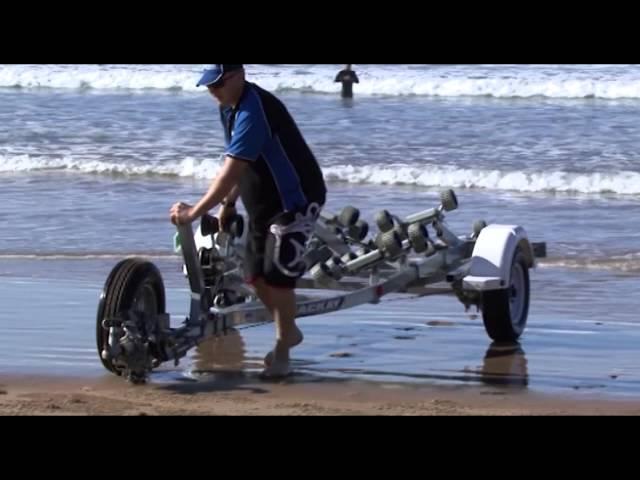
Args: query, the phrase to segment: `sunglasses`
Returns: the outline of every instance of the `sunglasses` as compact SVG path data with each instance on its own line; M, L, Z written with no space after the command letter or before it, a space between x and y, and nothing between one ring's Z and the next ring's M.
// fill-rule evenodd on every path
M207 85L208 88L219 89L224 87L227 81L237 74L239 72L235 71L221 78L218 81L211 84Z

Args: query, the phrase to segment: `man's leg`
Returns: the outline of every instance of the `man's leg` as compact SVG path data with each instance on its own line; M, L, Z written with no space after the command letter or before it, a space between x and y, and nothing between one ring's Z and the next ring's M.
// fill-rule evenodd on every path
M252 281L258 296L268 309L276 325L276 345L265 357L265 376L283 376L289 373L289 350L302 342L304 338L295 321L296 313L296 300L295 289L297 281L304 269L303 259L304 247L312 230L310 225L317 217L319 206L313 204L305 211L307 218L299 218L292 213L281 213L260 224L255 224L252 237L253 241L249 243L246 257L247 265L251 268L247 275Z
M304 338L302 333L295 323L296 309L296 303L295 290L290 288L284 288L274 287L267 284L261 277L254 283L258 296L265 305L271 314L276 326L276 343L274 348L265 358L265 364L268 368L275 362L284 368L285 363L288 371L288 364L290 359L289 354L290 349L302 343Z

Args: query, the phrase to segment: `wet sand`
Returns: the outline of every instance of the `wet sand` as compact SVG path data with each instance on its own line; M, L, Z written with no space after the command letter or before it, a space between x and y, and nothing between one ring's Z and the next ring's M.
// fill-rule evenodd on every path
M327 415L331 416L354 415L478 416L549 415L640 415L640 403L635 395L611 395L603 382L579 382L567 375L555 380L562 387L551 388L543 376L542 387L532 388L527 358L521 345L490 345L479 368L433 372L418 375L400 371L391 374L357 366L362 353L335 350L327 351L325 362L314 362L300 353L294 362L295 372L290 378L278 381L264 381L259 378L259 358L243 356L244 336L237 332L224 337L214 338L198 347L187 361L178 366L166 365L153 372L145 385L131 385L121 378L99 370L94 374L76 369L73 374L0 374L0 415L56 415L127 416L148 415L159 416L230 415L234 416ZM455 366L454 356L450 351L447 366ZM331 361L344 363L342 368L329 366ZM429 358L429 353L422 353L422 362ZM310 334L312 344L318 341ZM610 378L612 384L618 378Z
M300 320L307 339L293 354L295 376L278 383L264 383L258 377L262 358L273 342L273 325L250 328L203 343L178 365L168 364L153 373L145 386L135 387L106 372L99 362L95 345L95 311L104 271L113 262L109 259L95 266L86 261L61 264L75 276L72 282L61 272L57 281L51 281L52 268L27 270L29 262L20 261L20 276L6 267L6 276L0 279L0 292L7 301L1 304L0 415L414 415L640 415L640 365L637 361L637 346L640 342L640 324L620 317L588 319L580 315L578 304L566 305L567 315L547 310L543 301L533 301L528 328L519 345L493 345L486 335L480 318L467 314L455 299L445 296L387 302ZM179 322L188 295L178 273L167 276L169 309ZM164 266L166 271L176 270L173 264Z

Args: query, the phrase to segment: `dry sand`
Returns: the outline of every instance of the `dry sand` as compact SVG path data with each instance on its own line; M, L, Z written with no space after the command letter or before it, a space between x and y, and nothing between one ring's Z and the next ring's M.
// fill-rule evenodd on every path
M194 415L375 415L640 415L640 403L623 399L588 397L583 395L561 396L500 388L431 387L365 383L350 381L321 381L313 378L297 377L278 383L266 383L236 371L196 381L185 381L139 386L130 385L116 377L84 378L31 377L27 378L0 377L0 415L6 415Z

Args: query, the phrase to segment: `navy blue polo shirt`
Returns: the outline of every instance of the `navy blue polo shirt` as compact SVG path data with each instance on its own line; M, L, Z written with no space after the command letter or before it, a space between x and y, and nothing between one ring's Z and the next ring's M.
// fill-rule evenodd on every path
M240 190L243 202L252 219L267 221L278 213L301 209L314 202L323 205L326 199L326 187L319 164L284 104L271 93L250 82L245 82L245 87L237 107L221 107L221 118L225 131L226 149L225 154L249 163L249 167L240 182Z

